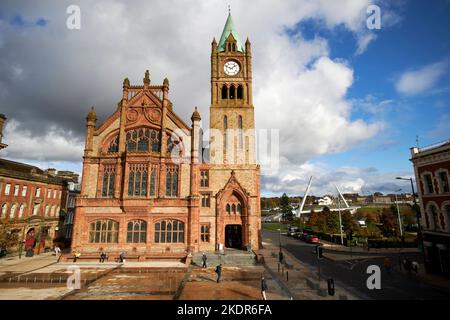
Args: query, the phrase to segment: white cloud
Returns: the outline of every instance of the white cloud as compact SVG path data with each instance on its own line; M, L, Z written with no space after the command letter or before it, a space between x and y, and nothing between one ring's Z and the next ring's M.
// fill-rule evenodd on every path
M3 66L20 66L5 80L0 77L0 93L5 97L6 115L17 122L10 121L4 141L9 144L4 154L20 159L81 161L84 144L84 117L91 105L95 105L100 121L115 110L117 101L121 98L121 83L128 76L132 84L141 84L145 68L150 70L152 83L159 84L167 76L170 82L170 97L174 103L174 111L188 122L194 106L198 105L205 124L209 123L210 52L212 37L219 38L226 19L228 1L134 1L132 6L123 1L78 1L82 14L82 29L75 32L65 28L65 3L46 1L35 4L28 4L16 11L16 1L9 1L10 12L21 12L28 20L43 17L50 21L46 26L20 32L6 24L0 25L3 44L8 50L0 58L0 75ZM351 118L353 104L345 96L354 81L352 67L344 61L330 59L327 40L319 37L308 41L300 35L291 38L283 31L306 19L319 19L330 29L342 25L359 37L365 34L365 10L371 2L367 0L328 1L290 0L281 1L263 0L256 2L231 0L232 15L243 42L248 36L252 44L253 68L253 84L257 128L280 128L282 141L281 156L287 161L289 170L296 172L296 167L318 156L343 151L377 134L383 127L382 122L368 123L363 120ZM374 36L358 39L359 50L363 52Z
M31 159L43 162L61 161L74 162L79 162L83 155L84 145L84 141L77 140L71 132L64 131L54 126L49 128L44 136L34 136L32 131L20 129L19 123L11 118L6 124L4 131L4 136L3 141L9 145L2 153L9 158Z
M433 88L440 78L447 72L448 66L448 61L445 60L430 64L414 70L407 71L400 75L395 85L398 92L407 95L414 95L422 93Z
M377 37L374 33L362 33L357 39L357 49L355 53L355 55L360 55L364 53L367 49L370 43L374 41Z

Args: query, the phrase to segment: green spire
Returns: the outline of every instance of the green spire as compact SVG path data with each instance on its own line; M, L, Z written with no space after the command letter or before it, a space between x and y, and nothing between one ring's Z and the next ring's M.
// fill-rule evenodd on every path
M228 17L225 24L220 40L218 44L218 52L225 51L225 42L229 35L232 33L235 40L236 40L237 50L244 53L245 52L245 48L242 43L235 27L231 16L231 13L229 13Z

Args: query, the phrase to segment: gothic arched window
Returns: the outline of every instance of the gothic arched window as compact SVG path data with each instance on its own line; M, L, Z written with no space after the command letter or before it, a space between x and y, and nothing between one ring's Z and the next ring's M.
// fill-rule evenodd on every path
M230 86L229 94L229 98L231 99L235 99L235 86L233 85Z
M233 203L231 207L232 213L235 214L236 214L236 205Z
M126 139L127 151L134 152L148 152L151 146L151 151L156 152L160 151L160 135L159 131L147 128L141 128L139 129L135 129L131 130L126 133Z
M167 167L166 172L166 196L173 197L177 197L178 191L178 168L176 167Z
M1 213L1 218L5 218L7 213L8 205L9 204L5 203L2 206L1 211L2 215Z
M128 196L134 196L138 197L143 196L147 196L147 179L148 175L147 170L147 166L144 164L130 164L129 169L128 192Z
M105 197L113 197L114 195L115 172L115 167L112 165L108 166L105 166L104 171L103 177L102 196Z
M139 220L134 220L136 221L132 221L128 222L127 227L127 243L145 243L146 241L146 234L147 224L145 221Z
M24 213L25 205L23 204L21 204L19 208L19 218L22 218Z
M224 138L224 152L226 151L227 145L227 131L228 127L227 116L224 116L223 120Z
M180 142L180 140L174 135L176 134L167 134L167 152L175 156L179 156L181 151Z
M113 153L118 152L119 144L119 138L117 135L110 143L108 150L108 153Z
M242 117L240 114L238 117L238 122L239 138L239 148L242 149L243 147L243 124Z
M118 243L118 222L111 220L98 220L91 223L89 229L89 243Z
M17 204L14 203L11 207L10 212L10 218L15 218L16 208L17 210Z
M155 196L156 192L156 167L152 167L150 178L150 195L151 197Z
M237 211L240 215L242 212L242 208L240 202L237 206Z
M243 89L242 85L238 85L237 90L237 99L243 99Z
M226 85L223 85L221 91L222 100L223 99L227 99L228 97L228 89Z
M229 214L231 213L230 204L226 204L226 213Z

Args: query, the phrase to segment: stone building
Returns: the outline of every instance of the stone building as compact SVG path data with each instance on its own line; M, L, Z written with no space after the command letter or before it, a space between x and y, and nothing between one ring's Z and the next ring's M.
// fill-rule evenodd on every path
M432 273L440 273L449 276L450 272L450 180L450 140L425 148L411 148L411 161L413 162L421 212L420 222L423 236L425 263L427 270Z
M189 126L178 116L169 96L169 81L165 78L162 85L151 84L150 75L146 70L142 85L131 85L128 79L123 80L123 94L115 112L99 125L93 108L87 117L87 131L83 167L81 194L76 203L72 249L87 253L100 251L135 253L144 258L164 254L184 254L191 252L220 250L227 247L239 249L259 249L260 240L260 168L256 163L254 109L252 98L252 78L251 45L248 39L243 45L229 14L219 44L213 38L211 50L211 95L209 148L203 147L200 111L195 108Z

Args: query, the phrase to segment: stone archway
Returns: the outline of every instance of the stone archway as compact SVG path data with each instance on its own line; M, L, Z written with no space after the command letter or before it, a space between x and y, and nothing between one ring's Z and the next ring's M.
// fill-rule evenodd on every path
M246 249L249 244L250 246L249 225L249 196L245 189L241 186L236 177L234 171L232 171L231 176L223 188L216 195L216 245L218 250L222 244L222 247L230 247L240 249Z

